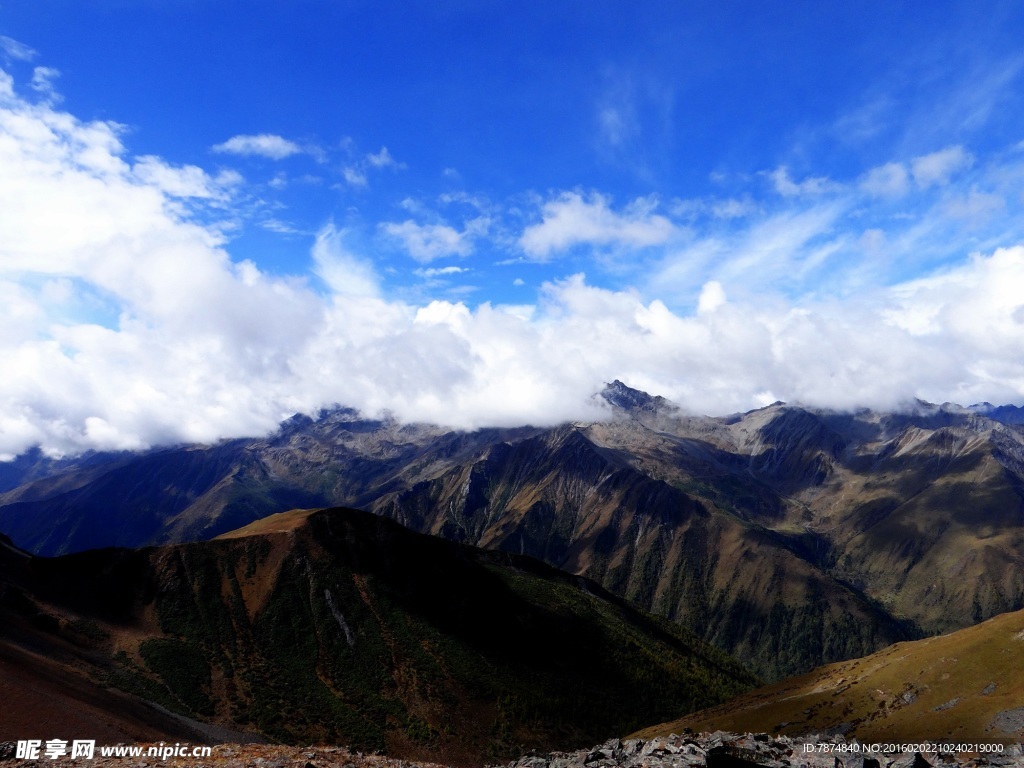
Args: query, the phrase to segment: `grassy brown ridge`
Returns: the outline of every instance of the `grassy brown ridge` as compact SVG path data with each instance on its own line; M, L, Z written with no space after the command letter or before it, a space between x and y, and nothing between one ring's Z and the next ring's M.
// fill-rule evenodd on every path
M1024 611L1003 614L961 631L917 641L898 643L866 657L821 667L807 674L752 691L726 703L637 733L636 737L649 738L690 728L699 731L767 732L794 735L837 731L865 742L919 742L926 739L947 742L1018 743L1024 739L1024 629Z

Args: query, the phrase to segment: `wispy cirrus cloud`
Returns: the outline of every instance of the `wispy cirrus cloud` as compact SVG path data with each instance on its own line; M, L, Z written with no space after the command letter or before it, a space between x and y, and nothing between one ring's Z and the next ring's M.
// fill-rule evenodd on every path
M351 251L345 244L346 231L335 226L333 222L329 222L318 232L311 252L315 266L314 271L328 287L332 295L342 297L376 297L380 295L379 278L372 264Z
M793 299L805 296L848 296L857 291L875 290L932 270L948 268L976 249L991 250L1024 237L1024 160L1011 146L981 161L963 145L955 144L924 154L890 160L846 180L818 176L793 180L783 166L760 175L770 178L776 197L758 195L755 187L735 218L722 218L713 213L717 200L676 201L669 209L688 224L684 232L664 246L643 286L648 294L681 297L680 306L694 302L700 287L710 280L718 281L731 293L781 295Z
M37 52L29 46L16 40L6 36L0 35L0 55L8 61L14 60L19 61L31 61L36 58Z
M414 270L415 274L426 279L430 279L460 274L467 272L466 268L454 266L436 268L422 268Z
M595 129L593 142L597 155L605 162L622 169L634 176L648 181L657 175L656 168L668 155L667 147L671 143L674 105L674 90L671 84L646 67L607 67L604 73L602 88L594 106Z

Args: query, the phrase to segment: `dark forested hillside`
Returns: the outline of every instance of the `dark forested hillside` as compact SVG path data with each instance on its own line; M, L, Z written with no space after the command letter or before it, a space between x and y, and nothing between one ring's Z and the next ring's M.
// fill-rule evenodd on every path
M139 550L105 549L52 558L30 557L5 545L0 560L0 651L23 654L63 645L56 657L69 676L111 686L206 724L292 743L342 743L361 750L465 764L508 758L530 748L549 749L587 745L658 720L718 703L752 686L756 679L726 655L677 625L642 614L595 585L527 558L471 548L418 534L363 511L333 509L277 514L214 541ZM50 706L69 706L57 686ZM0 715L0 739L15 736ZM118 715L131 721L130 709L122 703Z

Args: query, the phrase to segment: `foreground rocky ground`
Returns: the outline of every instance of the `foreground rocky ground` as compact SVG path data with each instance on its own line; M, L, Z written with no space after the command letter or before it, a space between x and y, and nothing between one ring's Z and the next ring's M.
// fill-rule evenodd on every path
M615 739L595 748L575 752L525 756L508 764L508 768L744 768L918 768L963 766L967 768L986 766L1024 766L1024 753L1019 745L1013 745L996 754L919 752L913 748L921 745L903 745L907 751L875 751L874 745L864 745L838 737L773 737L766 734L733 734L719 731L714 733L676 735L648 740L634 739L623 741Z
M1019 744L1004 747L1001 752L972 753L965 750L943 753L933 749L915 750L915 745L904 745L906 751L887 751L838 737L774 737L764 734L736 734L717 732L710 734L690 734L651 739L612 740L593 748L570 752L527 755L496 768L941 768L1024 767L1024 750ZM153 768L160 766L232 768L447 768L437 764L408 761L354 752L342 747L297 747L257 744L215 746L207 758L101 757L98 750L93 760L64 758L23 761L15 757L16 745L12 742L0 743L0 764L134 768Z

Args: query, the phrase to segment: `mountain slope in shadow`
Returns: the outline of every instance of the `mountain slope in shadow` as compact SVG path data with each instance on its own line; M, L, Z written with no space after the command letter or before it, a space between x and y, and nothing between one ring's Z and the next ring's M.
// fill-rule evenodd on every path
M135 695L199 723L291 743L341 743L366 751L383 750L395 756L463 764L508 758L530 748L549 749L588 745L679 713L717 703L750 687L756 680L736 662L680 627L639 612L593 583L527 558L477 549L414 533L380 517L348 508L280 513L212 541L138 550L102 549L54 558L32 557L6 546L0 564L1 647L75 669L80 678ZM10 732L0 717L0 736ZM54 661L55 643L64 649Z

